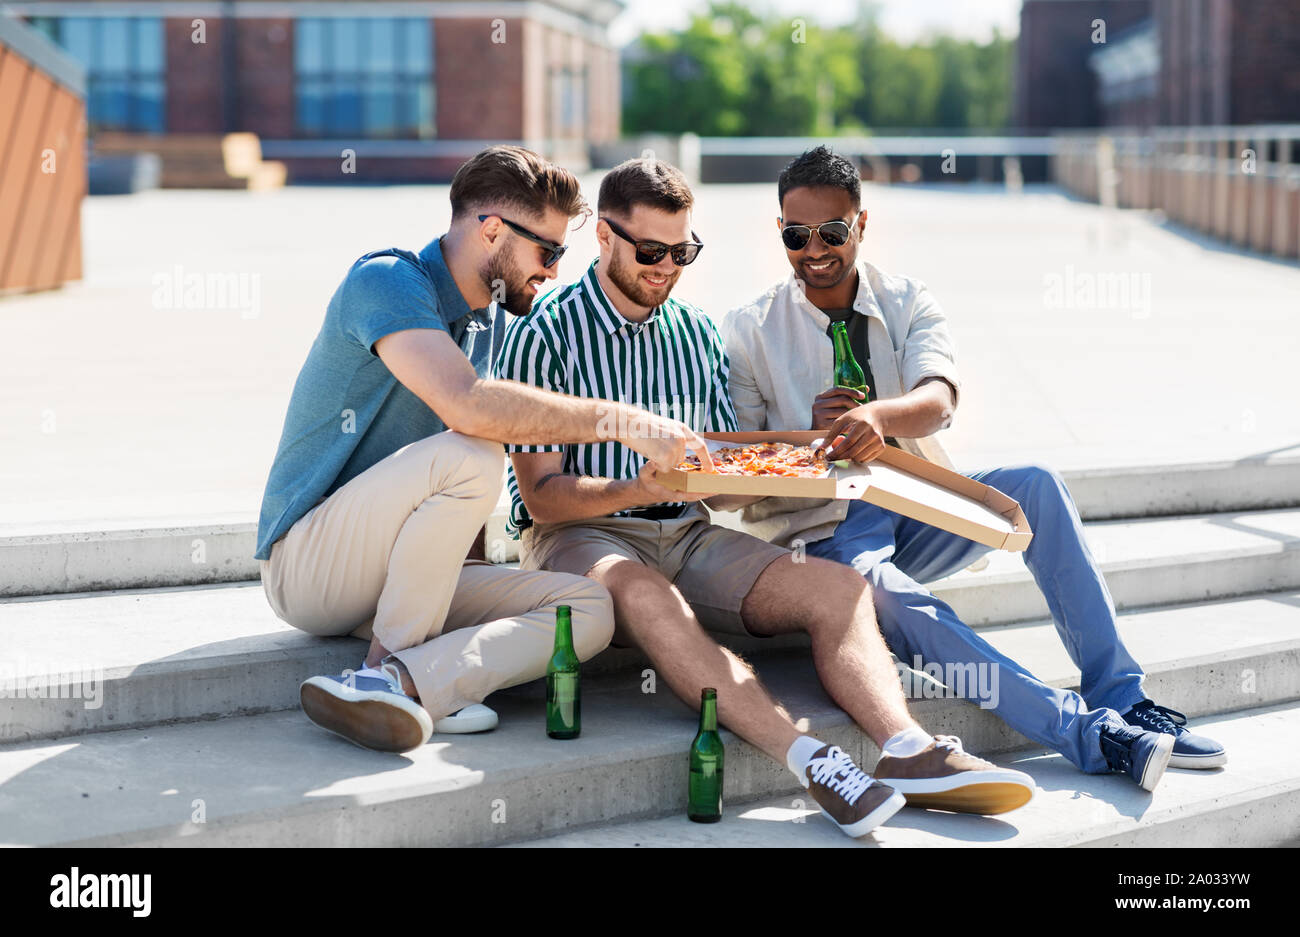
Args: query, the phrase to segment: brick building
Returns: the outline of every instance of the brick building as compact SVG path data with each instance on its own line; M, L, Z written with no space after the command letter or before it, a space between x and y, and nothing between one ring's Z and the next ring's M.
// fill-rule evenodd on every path
M158 134L253 132L261 138L264 156L288 163L291 178L338 180L347 152L353 153L356 178L372 180L445 180L463 159L490 141L520 142L576 166L586 163L588 145L616 140L620 132L619 58L605 31L626 0L404 0L192 2L137 0L130 2L45 1L8 3L6 7L52 38L87 68L90 133L105 130Z
M1021 11L1015 82L1015 122L1020 128L1036 130L1058 128L1099 126L1102 116L1095 73L1089 67L1089 57L1102 46L1092 40L1097 31L1094 21L1104 20L1107 39L1118 36L1151 16L1150 0L1024 0Z
M1017 124L1030 130L1063 127L1221 125L1300 121L1300 4L1291 0L1023 0L1018 50L1016 108ZM1096 42L1095 20L1106 22L1105 42Z

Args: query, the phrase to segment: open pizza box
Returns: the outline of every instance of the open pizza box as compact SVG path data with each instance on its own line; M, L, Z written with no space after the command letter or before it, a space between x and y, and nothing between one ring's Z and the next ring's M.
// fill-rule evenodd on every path
M695 493L862 500L991 547L1014 552L1025 551L1033 535L1020 505L1002 492L888 445L882 455L869 463L833 463L827 478L801 478L724 475L676 470L657 474L656 479L673 490ZM703 434L712 449L761 442L782 442L808 446L825 434L816 431Z

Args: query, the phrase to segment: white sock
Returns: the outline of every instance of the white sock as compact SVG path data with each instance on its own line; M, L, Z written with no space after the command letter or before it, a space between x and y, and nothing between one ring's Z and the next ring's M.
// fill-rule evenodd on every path
M793 742L786 756L787 766L805 788L809 785L806 773L807 766L814 754L827 744L811 736L802 735Z
M887 756L898 758L906 758L919 754L931 745L935 739L922 729L914 726L901 731L890 738L882 748L882 753Z

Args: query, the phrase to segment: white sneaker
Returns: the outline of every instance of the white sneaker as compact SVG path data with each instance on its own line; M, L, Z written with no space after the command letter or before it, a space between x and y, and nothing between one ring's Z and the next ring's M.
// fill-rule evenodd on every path
M497 712L482 704L474 703L437 721L434 726L434 732L448 734L464 734L488 731L497 727L499 721Z

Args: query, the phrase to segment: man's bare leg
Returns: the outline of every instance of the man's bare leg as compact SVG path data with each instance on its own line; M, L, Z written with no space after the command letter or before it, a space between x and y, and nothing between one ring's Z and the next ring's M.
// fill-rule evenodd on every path
M757 633L776 634L802 630L810 635L819 679L835 701L872 737L885 753L873 772L879 780L907 794L910 805L981 814L998 814L1021 806L1033 796L1034 784L1028 774L999 767L961 751L960 744L930 742L908 713L898 674L880 634L866 582L851 567L810 557L805 564L778 559L765 568L741 606L746 626ZM926 749L915 751L917 744L927 744Z
M750 667L729 650L720 646L705 632L679 591L658 571L626 558L610 557L597 563L586 575L603 584L613 597L616 618L625 633L647 654L658 673L682 700L698 708L701 688L711 686L718 689L719 722L781 764L786 764L786 753L801 734L783 708L767 693Z
M798 563L782 558L766 567L743 602L741 613L745 626L756 633L771 635L800 631L810 634L815 665L822 684L834 701L880 746L898 732L918 725L908 711L896 667L879 631L870 592L863 578L849 567L812 557Z

